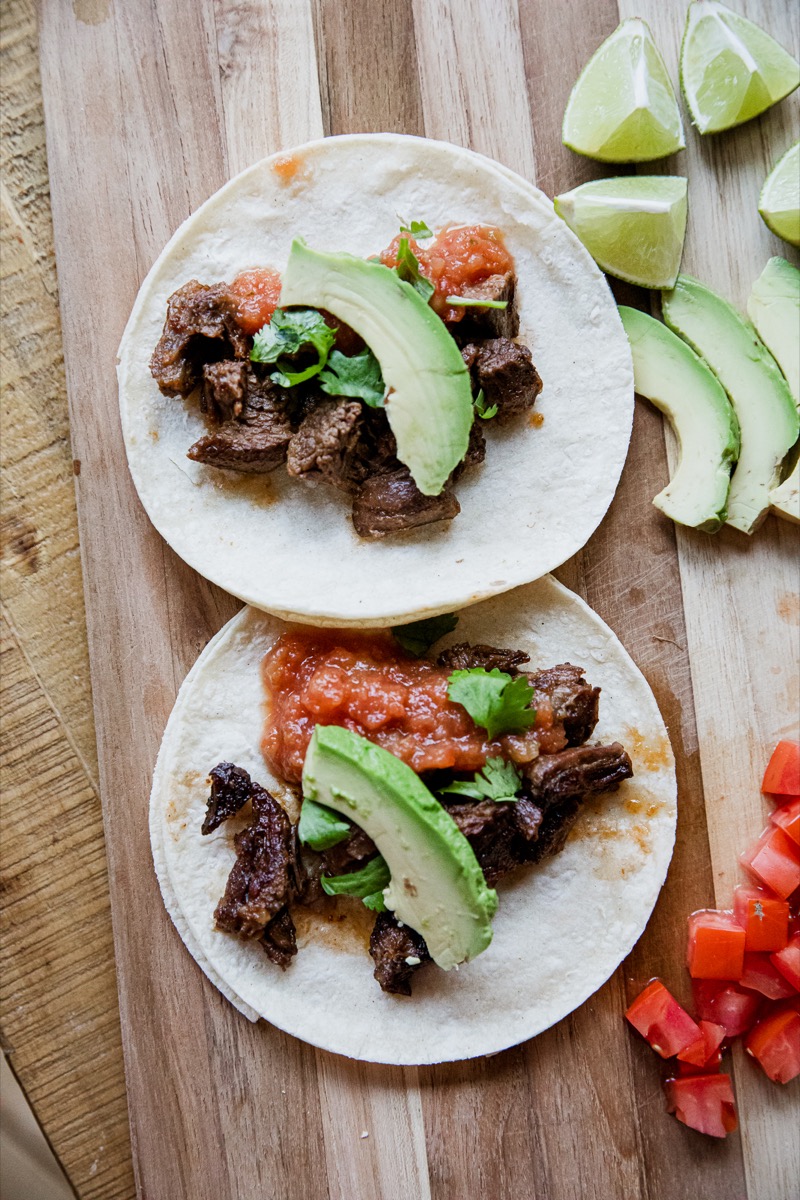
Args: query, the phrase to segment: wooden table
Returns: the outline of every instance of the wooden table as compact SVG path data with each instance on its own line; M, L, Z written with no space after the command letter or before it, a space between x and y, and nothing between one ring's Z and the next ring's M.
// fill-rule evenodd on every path
M736 1051L733 1067L743 1129L723 1144L703 1140L663 1115L657 1063L619 1020L626 998L657 972L686 997L681 963L688 910L730 900L738 849L764 823L757 783L770 743L797 730L797 531L771 517L752 542L728 529L713 539L673 528L648 503L666 479L669 453L658 414L638 404L630 458L613 508L590 544L559 572L612 625L648 676L669 724L679 763L680 836L669 880L646 934L616 976L578 1012L532 1043L483 1062L420 1070L375 1069L314 1051L267 1027L245 1025L202 979L166 920L151 871L145 821L148 780L161 730L181 679L203 644L235 608L231 600L193 576L161 543L138 506L122 462L113 373L114 350L138 283L173 227L226 178L267 152L324 133L386 129L446 138L495 156L553 193L607 172L563 149L558 131L568 89L593 48L626 15L647 17L674 75L685 6L682 2L479 0L198 0L192 5L141 0L44 0L41 16L42 62L72 420L70 450L32 0L7 0L4 19L3 214L5 437L3 692L5 718L3 875L5 892L2 987L4 1048L80 1197L118 1198L134 1195L98 780L103 784L125 1046L139 1186L148 1198L377 1196L706 1197L785 1200L796 1181L797 1086L773 1087ZM687 151L665 167L689 175L691 215L684 266L741 305L769 253L793 253L766 233L754 210L760 181L797 126L797 96L740 130L703 142L689 132ZM783 0L749 0L736 6L797 50L798 31ZM78 488L100 761L97 775L73 484Z

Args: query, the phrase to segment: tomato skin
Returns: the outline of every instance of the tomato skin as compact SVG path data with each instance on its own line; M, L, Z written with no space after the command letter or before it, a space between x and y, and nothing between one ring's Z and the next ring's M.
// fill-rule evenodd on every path
M702 1036L700 1028L669 992L660 980L654 978L632 1003L624 1014L626 1018L648 1042L653 1049L664 1059L674 1056Z
M715 1023L701 1020L699 1026L701 1037L679 1052L677 1056L681 1063L688 1064L706 1071L719 1065L721 1061L721 1054L720 1047L726 1036L724 1027Z
M781 899L787 899L800 885L800 851L782 829L774 825L770 825L762 833L758 840L740 856L740 862L748 872L769 888Z
M701 910L689 915L689 938L687 956L688 969L693 978L737 980L741 974L745 949L745 931L737 922L732 912L713 910Z
M783 949L788 941L789 906L787 901L779 899L766 891L750 885L738 885L734 892L734 913L737 921L745 930L745 952L774 951Z
M795 933L785 948L778 952L770 955L771 962L796 992L800 992L800 933Z
M755 1022L762 1004L762 999L759 995L742 989L737 983L709 980L693 980L692 985L695 1007L700 1018L721 1025L725 1030L727 1039L734 1038L748 1031Z
M738 1127L734 1096L729 1075L718 1073L680 1077L666 1081L664 1086L667 1102L667 1111L674 1113L677 1119L689 1127L707 1135L722 1138Z
M800 847L800 798L790 798L787 802L782 804L774 810L770 817L770 822L781 828L788 837Z
M783 739L776 746L765 771L761 786L762 794L800 797L800 743Z
M754 1026L745 1040L745 1048L748 1054L755 1058L768 1077L775 1082L788 1083L800 1074L800 1013L790 1006L770 1014Z
M761 952L759 953L746 953L744 957L744 968L739 981L742 987L755 991L769 999L776 1000L792 998L796 990L771 960L774 956ZM800 957L800 949L797 956Z

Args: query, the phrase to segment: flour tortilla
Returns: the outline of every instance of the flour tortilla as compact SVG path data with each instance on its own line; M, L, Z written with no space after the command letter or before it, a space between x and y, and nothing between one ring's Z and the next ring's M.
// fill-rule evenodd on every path
M442 642L465 639L527 649L536 668L569 660L583 666L591 683L601 686L600 721L592 741L620 740L632 756L635 775L612 794L587 805L562 853L497 885L500 901L491 946L472 962L448 974L431 966L416 975L410 999L381 993L364 943L341 946L311 937L285 973L269 962L258 944L246 943L214 929L213 915L235 856L225 825L205 838L200 833L208 790L206 774L221 759L243 766L296 814L296 801L270 773L260 752L264 698L259 668L265 651L286 628L280 620L245 608L210 642L183 684L165 733L154 777L150 817L155 864L167 907L189 951L207 975L246 1016L262 1018L309 1043L356 1059L395 1064L434 1063L490 1054L534 1036L572 1011L605 982L641 935L664 880L673 848L676 814L674 763L666 729L647 683L613 633L580 599L548 577L503 597L483 602L461 614L457 631Z
M151 520L173 549L200 573L248 603L285 618L317 624L377 626L459 608L543 575L576 552L599 524L613 496L627 452L633 413L633 376L628 344L605 278L544 195L526 181L475 153L444 143L384 133L324 139L260 162L228 183L179 228L143 284L120 346L118 371L123 432L133 480ZM380 251L397 231L399 215L425 219L434 229L449 223L494 223L502 229L517 266L521 341L530 347L545 386L535 408L545 419L539 428L523 419L502 430L486 425L489 445L485 464L459 481L457 492L463 510L455 520L367 543L352 528L349 499L330 488L291 480L281 468L266 477L243 476L190 462L185 451L207 429L196 404L162 396L148 370L149 358L162 330L169 294L193 277L212 284L255 266L285 267L292 238L302 236L315 248L345 250L363 257ZM298 169L289 181L275 169L288 161Z

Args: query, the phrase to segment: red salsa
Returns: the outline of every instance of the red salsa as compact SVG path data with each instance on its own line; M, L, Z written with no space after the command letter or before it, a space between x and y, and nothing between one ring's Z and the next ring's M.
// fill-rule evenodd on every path
M408 235L409 247L418 260L421 273L434 284L435 291L429 303L442 319L451 322L460 320L464 314L464 308L447 306L446 299L448 295L460 295L494 275L505 274L514 270L513 258L505 246L502 232L495 227L487 225L463 225L446 227L434 238L421 244ZM392 268L396 267L399 242L404 235L399 234L381 255L381 262Z
M480 769L489 757L500 754L518 763L530 761L540 753L562 749L566 742L560 723L554 723L552 707L546 697L537 696L537 723L523 734L506 734L490 742L462 706L447 699L448 671L430 661L409 658L388 634L363 635L338 631L300 630L282 635L264 658L263 673L268 699L268 712L262 743L263 754L278 775L290 782L300 782L305 754L315 725L335 724L350 729L389 750L419 773L439 769L470 772Z
M269 322L279 302L282 282L280 272L269 268L260 268L246 271L237 276L228 288L236 303L236 318L239 325L246 334L255 335L263 326Z

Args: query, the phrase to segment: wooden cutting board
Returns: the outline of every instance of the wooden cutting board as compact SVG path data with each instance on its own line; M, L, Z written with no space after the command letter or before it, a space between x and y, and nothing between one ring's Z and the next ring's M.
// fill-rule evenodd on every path
M648 676L669 725L678 761L680 808L678 843L670 877L645 935L618 973L582 1009L536 1040L488 1060L423 1069L394 1069L345 1061L239 1017L200 974L166 916L151 867L146 803L158 742L180 682L203 646L237 606L174 557L144 516L127 471L117 411L114 353L140 281L175 227L227 178L265 154L322 134L386 130L450 139L495 157L553 193L607 172L562 148L559 131L566 96L582 64L623 16L648 18L674 78L685 3L665 0L518 0L192 0L43 0L41 51L54 217L102 785L134 1155L140 1194L151 1200L226 1200L402 1197L677 1198L785 1200L799 1176L796 1087L772 1086L737 1050L732 1058L742 1132L719 1143L692 1133L664 1114L658 1062L620 1019L627 1000L655 973L688 999L683 960L687 912L731 899L738 851L765 821L757 784L772 742L797 730L797 530L771 518L752 541L728 529L713 538L673 528L649 503L667 479L669 453L659 415L639 403L630 455L613 508L588 546L558 573L610 623ZM704 142L689 132L686 152L660 167L690 176L690 225L684 265L741 306L769 254L792 252L769 235L755 212L758 189L769 165L790 143L798 112L797 96L739 130ZM733 2L797 52L798 31L783 0Z

